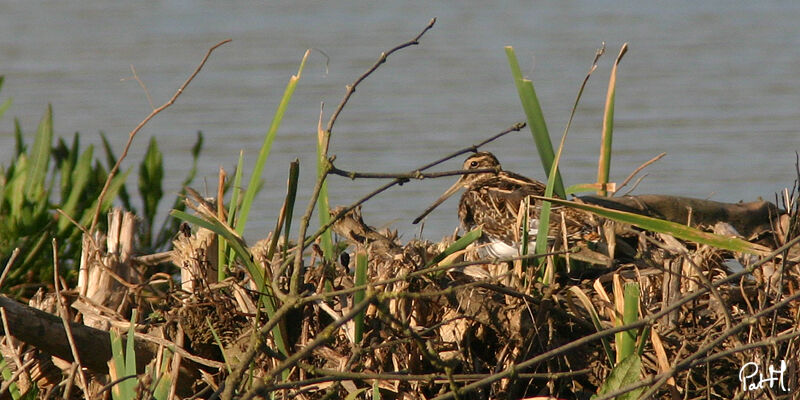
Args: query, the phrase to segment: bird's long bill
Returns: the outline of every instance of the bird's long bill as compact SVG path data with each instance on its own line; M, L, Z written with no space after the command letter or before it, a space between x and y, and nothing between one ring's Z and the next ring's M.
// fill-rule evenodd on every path
M449 188L430 206L419 216L413 221L413 224L417 224L419 222L431 212L439 205L455 193L461 188L463 178L456 182Z

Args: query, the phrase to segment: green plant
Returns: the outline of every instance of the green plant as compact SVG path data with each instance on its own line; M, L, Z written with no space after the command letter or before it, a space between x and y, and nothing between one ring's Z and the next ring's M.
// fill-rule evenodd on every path
M93 144L81 149L80 133L75 133L70 144L62 138L54 139L53 108L49 105L38 126L32 145L26 145L20 123L15 119L15 153L9 165L0 167L0 264L5 265L14 249L19 247L24 258L8 275L4 289L25 288L19 284L36 284L52 280L51 249L45 245L48 239L55 238L60 244L58 258L64 260L68 278L75 277L75 264L80 257L83 228L89 226L95 212L99 207L101 213L107 212L117 198L125 209L137 212L124 185L130 170L117 174L111 181L107 194L99 206L98 200L110 168L117 160L105 136L101 134L105 155L105 166L95 154ZM145 221L142 242L143 251L154 251L165 248L180 222L168 216L157 231L153 228L159 202L163 199L163 156L154 137L139 167L139 194L143 203L141 215ZM192 149L192 167L182 185L187 186L195 178L197 161L203 144L203 135L198 132L197 140ZM184 210L181 192L174 201L173 208ZM11 103L10 99L0 104L0 118ZM0 76L0 88L3 80Z
M134 308L132 315L125 342L125 347L123 351L123 339L113 328L110 332L112 360L109 364L109 376L115 384L111 387L112 399L117 400L132 400L143 397L136 393L146 389L155 400L166 400L169 394L169 389L173 385L167 369L171 359L171 351L166 350L160 364L155 369L147 366L145 373L150 376L150 387L142 388L139 382L136 367L136 360L134 330L137 312Z
M24 144L22 128L15 120L16 155L8 168L0 168L0 233L0 263L5 264L14 248L20 248L25 256L20 265L9 273L7 283L9 287L24 283L33 283L52 280L52 256L46 242L53 237L63 245L59 247L59 258L68 261L78 260L81 249L80 243L82 231L75 223L86 226L90 223L94 210L98 207L97 198L107 175L105 168L94 159L93 146L89 145L84 152L80 153L80 136L76 132L70 147L61 138L53 148L53 120L52 107L48 107L40 123L31 149ZM129 170L112 179L108 195L99 207L104 211L111 207L112 201L123 185Z

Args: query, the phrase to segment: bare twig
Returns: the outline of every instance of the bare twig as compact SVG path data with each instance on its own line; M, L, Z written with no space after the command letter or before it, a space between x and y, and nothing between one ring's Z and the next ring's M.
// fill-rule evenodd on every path
M345 95L330 118L326 128L326 132L329 141L335 122L342 111L359 84L376 70L384 63L385 63L389 55L404 48L411 46L418 45L421 38L425 33L433 27L436 21L436 18L432 18L428 24L416 37L409 41L396 46L388 51L382 53L376 62L364 73L355 80L352 84L347 86Z
M402 180L406 182L413 179L419 180L452 176L471 174L476 173L495 172L499 172L498 168L484 168L468 170L458 170L429 173L423 173L418 170L412 172L402 173L380 173L362 172L342 170L332 166L328 173L352 179L364 178L371 179L395 179Z
M463 148L437 160L424 165L412 171L408 172L408 175L419 176L422 172L442 163L466 153L475 152L481 147L511 132L518 132L527 125L523 122L519 122L504 130L476 144ZM311 236L306 239L303 245L304 248L309 245L326 230L338 221L343 215L372 198L381 193L396 185L402 184L408 181L408 178L395 178L394 180L378 188L346 207L338 214L332 217L328 224L321 227Z
M201 70L213 51L219 47L231 41L231 39L227 39L218 43L210 48L198 66L185 82L180 86L172 97L164 104L150 112L129 134L128 140L119 158L110 171L97 201L97 207L89 231L93 233L98 222L104 198L112 180L118 171L122 162L125 158L137 133L154 117L162 111L172 105Z
M644 163L634 170L616 189L615 193L619 192L619 190L628 184L632 179L635 176L642 170L648 166L659 160L665 156L667 152L662 152L662 153L654 157L648 161Z
M143 90L150 106L151 110L155 108L152 98L148 89L143 81L139 77L137 73L133 64L130 65L132 74L132 78L138 83ZM120 80L122 81L128 80L128 78L124 78Z
M80 383L83 391L86 396L89 396L88 389L88 382L84 373L77 349L68 317L68 311L64 303L61 293L59 281L59 265L57 243L56 239L54 237L52 241L54 269L54 288L61 317L72 355L75 363L78 367L77 371Z
M2 274L0 274L0 288L2 288L4 282L11 268L14 263L20 252L20 248L15 248L12 253L10 257L3 270Z
M300 360L311 354L312 351L324 343L330 340L338 329L343 325L354 318L357 314L364 310L373 300L383 295L373 291L366 294L364 300L356 304L346 313L341 317L328 325L310 342L302 349L291 355L284 360L277 366L268 372L264 377L263 382L269 382L284 370L294 365ZM265 395L266 386L260 383L241 398L246 399L250 399L257 395Z

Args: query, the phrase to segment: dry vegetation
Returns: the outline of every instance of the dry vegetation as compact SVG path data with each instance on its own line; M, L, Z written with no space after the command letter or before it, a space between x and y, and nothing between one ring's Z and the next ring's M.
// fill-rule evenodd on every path
M392 231L375 231L362 220L359 205L371 197L332 211L329 226L338 236L329 254L321 232L305 235L318 193L324 189L320 179L302 223L300 245L280 235L281 222L272 236L236 253L235 263L225 260L231 253L218 250L222 242L230 249L243 242L226 223L225 210L195 195L186 200L199 220L227 229L225 240L207 227L184 225L167 254L137 255L137 217L117 209L109 215L109 232L85 232L78 286L61 290L59 281L24 304L0 296L4 335L0 345L9 373L0 389L0 399L32 392L38 397L105 398L115 391L135 390L135 397L320 399L325 398L444 399L588 398L609 383L613 364L619 366L622 336L632 337L642 364L625 383L605 390L599 398L611 398L627 391L651 398L787 398L793 395L777 384L745 391L739 379L740 367L754 361L763 373L785 361L784 388L798 388L798 302L800 283L796 192L787 192L780 200L782 209L765 202L731 205L670 197L610 198L606 201L626 208L641 206L637 212L691 225L722 235L739 237L769 249L759 256L732 252L598 218L596 243L553 242L547 256L525 256L507 260L477 260L474 244L462 249L455 235L437 243L418 240L402 243ZM319 139L326 155L333 123L355 87L393 52L416 42L430 25L417 38L382 55L374 67L353 84ZM123 333L123 346L134 335L124 356L135 354L135 373L125 367L122 352L113 350L109 331ZM410 173L383 177L397 184L420 176L438 161ZM631 283L639 284L632 319L624 305ZM555 271L551 282L540 278L541 259ZM335 169L329 161L324 172L354 177L358 174ZM449 159L477 148L479 144L452 154ZM366 266L362 285L358 271L358 264ZM181 280L166 272L178 269Z

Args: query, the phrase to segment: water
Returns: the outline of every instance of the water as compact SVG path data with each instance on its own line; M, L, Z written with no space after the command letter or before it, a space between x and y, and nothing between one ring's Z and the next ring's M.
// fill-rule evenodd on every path
M190 165L189 150L199 129L207 136L196 188L212 194L219 166L231 171L242 148L250 168L290 75L294 73L306 48L318 48L330 57L328 68L321 53L313 53L284 120L265 172L266 185L251 216L247 236L252 240L266 236L283 199L289 160L300 158L302 171L299 209L305 209L314 178L315 137L320 105L324 100L326 121L350 83L371 65L380 53L416 35L434 15L439 21L417 46L400 51L360 86L336 124L331 147L339 168L375 172L404 172L496 133L523 118L502 46L514 45L525 73L534 80L555 143L559 140L577 90L601 41L609 48L583 97L567 142L562 168L567 184L594 181L605 92L611 63L623 42L630 42L630 50L621 64L618 81L612 179L620 183L633 169L662 151L669 155L651 167L635 193L664 193L730 201L768 199L793 182L800 98L800 5L787 2L633 2L598 4L591 1L500 1L487 8L482 2L333 2L322 5L311 1L227 2L170 0L139 2L88 1L61 3L5 1L0 14L0 74L7 76L0 98L12 97L15 103L0 124L0 162L7 163L13 150L13 116L19 117L25 132L33 133L48 102L54 106L56 134L69 137L80 130L84 143L99 143L97 133L103 130L119 153L130 131L151 110L144 92L131 77L132 64L158 106L168 99L187 77L211 45L228 37L234 40L217 51L180 99L141 131L124 166L131 168L141 159L149 137L156 135L166 157L167 193L175 193ZM364 206L366 222L378 226L390 224L409 238L418 232L410 221L452 183L452 179L412 182L382 194ZM541 180L544 176L527 130L490 145L506 168ZM330 178L331 205L348 204L380 185L379 181ZM449 200L428 218L424 236L435 240L457 227L456 200ZM441 165L441 169L457 169L461 159Z

